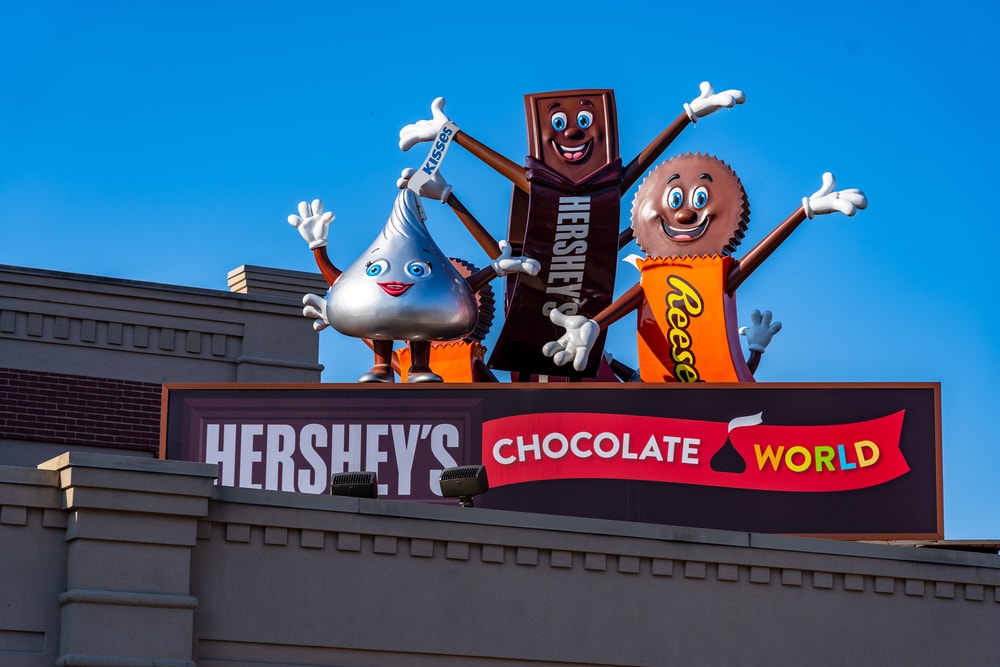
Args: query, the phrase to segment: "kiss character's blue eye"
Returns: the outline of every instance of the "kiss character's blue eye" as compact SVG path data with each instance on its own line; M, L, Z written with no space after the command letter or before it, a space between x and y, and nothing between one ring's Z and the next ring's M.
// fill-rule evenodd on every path
M702 208L708 203L708 192L705 186L700 186L692 193L692 204L697 210Z
M566 128L567 124L567 115L563 112L556 112L551 118L551 123L553 128L557 131L562 131Z
M406 271L412 278L425 278L431 274L431 268L430 263L417 260L415 260L406 265Z
M671 209L677 209L683 204L683 191L678 187L672 188L668 194L667 202Z
M369 262L366 266L366 274L370 277L374 277L379 275L388 269L389 265L387 261L383 259L372 262Z
M585 129L591 126L593 122L593 114L588 111L580 111L577 116L577 124L580 129Z

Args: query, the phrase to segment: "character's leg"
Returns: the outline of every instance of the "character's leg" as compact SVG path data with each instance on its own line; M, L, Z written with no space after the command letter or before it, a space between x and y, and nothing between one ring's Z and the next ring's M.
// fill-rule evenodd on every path
M358 382L363 383L395 383L395 376L391 365L393 341L381 340L373 340L372 345L374 353L374 364L370 371L359 378Z
M429 365L430 351L430 341L409 341L412 360L412 364L408 372L407 383L435 382L443 382L443 378L432 372Z
M473 382L489 382L496 383L500 381L496 376L486 365L481 359L475 359L473 363Z

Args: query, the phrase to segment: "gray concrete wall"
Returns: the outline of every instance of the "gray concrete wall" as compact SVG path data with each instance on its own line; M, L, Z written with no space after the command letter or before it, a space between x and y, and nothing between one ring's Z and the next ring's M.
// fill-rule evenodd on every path
M16 368L151 382L319 382L321 367L317 362L319 340L308 319L301 315L301 296L308 292L324 293L326 286L320 275L255 267L241 267L230 273L229 281L240 293L201 289L0 265L0 367Z
M320 381L319 340L310 320L301 315L303 293L322 293L327 286L321 275L247 265L234 269L228 276L231 292L191 288L0 265L0 465L35 465L69 449L85 451L111 447L139 456L153 456L158 448L161 385L165 383L218 382L316 383Z
M228 667L232 665L661 665L674 664L781 665L993 664L1000 649L1000 557L995 555L588 520L487 510L216 487L210 465L71 452L43 464L39 470L0 467L0 665L148 665Z

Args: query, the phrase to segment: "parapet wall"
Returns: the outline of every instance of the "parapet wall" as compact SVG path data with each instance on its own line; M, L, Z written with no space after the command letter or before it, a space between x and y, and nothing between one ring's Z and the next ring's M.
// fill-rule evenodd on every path
M124 449L149 456L157 450L159 441L161 385L168 382L316 383L320 381L319 339L309 320L301 315L301 295L323 289L326 283L319 274L243 266L229 274L234 293L0 265L0 444L0 465L34 465L68 448L86 447Z
M298 272L268 270L287 277L286 292L279 296L272 288L259 293L235 293L0 265L0 339L3 343L0 367L4 367L149 382L319 382L318 339L310 321L301 315L301 296L324 283L320 276ZM237 287L247 290L245 279Z
M991 664L1000 648L1000 557L994 555L592 520L490 510L216 487L212 465L71 452L32 469L0 467L0 665L234 665L382 665L945 664Z

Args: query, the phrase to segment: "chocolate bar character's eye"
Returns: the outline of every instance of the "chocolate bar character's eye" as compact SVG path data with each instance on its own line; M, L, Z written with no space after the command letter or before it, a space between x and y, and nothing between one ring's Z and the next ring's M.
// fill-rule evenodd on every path
M551 118L551 123L553 128L557 131L561 131L565 129L567 125L567 115L563 112L556 112Z
M692 193L692 204L697 210L702 208L708 203L708 191L704 186L700 186Z
M683 192L679 187L675 187L669 192L667 201L669 206L673 209L679 208L683 202Z
M577 116L577 124L580 129L585 129L591 126L593 122L593 114L588 111L580 111Z

